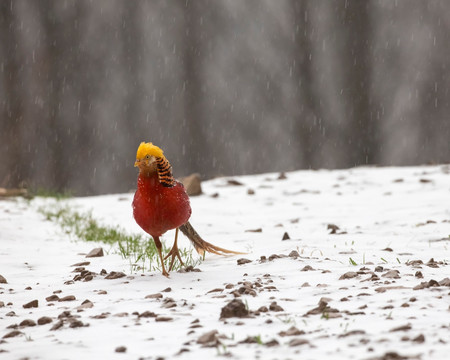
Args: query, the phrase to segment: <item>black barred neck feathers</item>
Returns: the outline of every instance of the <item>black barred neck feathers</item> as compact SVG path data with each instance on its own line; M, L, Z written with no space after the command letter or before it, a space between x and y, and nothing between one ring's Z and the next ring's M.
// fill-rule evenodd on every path
M158 157L156 158L158 177L159 177L159 181L163 186L167 187L171 187L175 185L175 180L172 174L172 168L168 160L164 157Z

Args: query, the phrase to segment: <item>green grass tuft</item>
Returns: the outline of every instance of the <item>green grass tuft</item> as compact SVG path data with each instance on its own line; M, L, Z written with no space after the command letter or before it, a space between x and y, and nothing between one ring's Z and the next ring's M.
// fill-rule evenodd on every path
M113 227L101 225L94 219L91 212L81 213L72 209L67 205L62 205L59 201L55 204L41 207L38 210L44 215L47 220L57 222L66 234L74 236L79 240L100 242L111 245L112 252L116 254L120 254L124 259L128 259L130 267L130 272L161 271L161 264L155 243L151 238L136 234L131 235L127 233L119 227ZM198 258L194 258L192 249L180 249L180 255L185 265L194 267L202 261ZM176 259L172 270L175 271L181 269L181 263ZM170 250L163 244L163 254L165 254Z

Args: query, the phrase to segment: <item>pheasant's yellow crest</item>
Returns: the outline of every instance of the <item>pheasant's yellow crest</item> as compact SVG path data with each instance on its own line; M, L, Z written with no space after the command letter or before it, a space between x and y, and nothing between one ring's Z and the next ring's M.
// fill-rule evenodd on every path
M137 159L142 159L146 157L148 155L153 156L159 158L164 158L163 152L158 146L154 145L150 142L149 143L141 142L141 143L137 151L136 158Z

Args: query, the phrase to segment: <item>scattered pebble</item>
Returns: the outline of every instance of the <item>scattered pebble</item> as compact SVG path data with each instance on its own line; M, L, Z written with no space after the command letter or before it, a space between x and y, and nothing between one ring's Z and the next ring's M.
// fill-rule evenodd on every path
M172 321L173 319L172 317L164 316L157 316L155 319L156 322L165 322Z
M112 271L104 278L107 279L118 279L126 276L126 274L122 272L116 272Z
M216 344L217 340L218 330L213 330L206 333L205 333L198 338L196 342L198 343L196 344L202 344L202 345L215 342Z
M237 260L237 265L241 265L249 263L253 262L252 261L248 259L242 258Z
M95 248L90 251L86 256L86 258L99 257L103 257L104 255L103 249L101 247L99 248Z
M244 303L239 299L235 299L230 302L224 307L221 310L220 319L224 318L239 317L239 318L248 316L249 312Z
M39 318L37 322L38 325L44 325L52 322L53 321L52 318L51 318L47 316L42 316L44 317Z
M340 277L339 280L350 279L358 276L358 273L357 272L349 271L351 272L347 272Z
M22 332L17 330L14 330L8 333L3 336L4 339L9 338L15 337L20 335L24 335L23 334Z
M30 302L23 305L23 308L37 308L38 306L38 300L32 300L34 301L30 301Z
M163 298L163 295L160 293L154 293L156 294L152 294L145 296L145 299L159 299Z
M26 319L22 321L19 325L19 326L24 327L32 327L36 326L36 322L34 320L30 319Z
M125 353L127 349L125 346L120 346L116 348L115 351L115 352L120 353Z

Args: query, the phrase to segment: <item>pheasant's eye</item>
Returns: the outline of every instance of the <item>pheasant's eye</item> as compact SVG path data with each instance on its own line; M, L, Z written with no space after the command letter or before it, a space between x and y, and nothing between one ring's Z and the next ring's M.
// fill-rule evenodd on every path
M147 160L151 159L150 158L150 155L146 155L145 158Z

